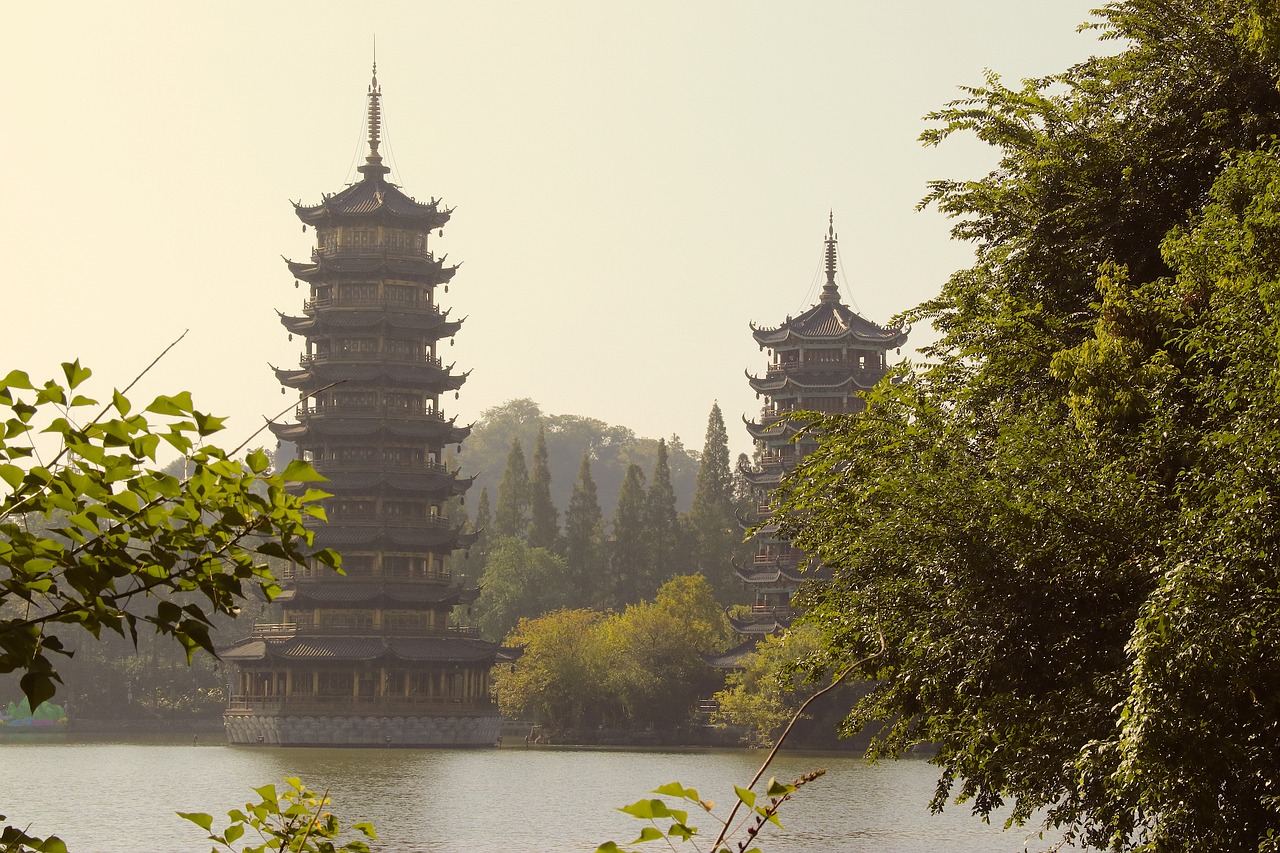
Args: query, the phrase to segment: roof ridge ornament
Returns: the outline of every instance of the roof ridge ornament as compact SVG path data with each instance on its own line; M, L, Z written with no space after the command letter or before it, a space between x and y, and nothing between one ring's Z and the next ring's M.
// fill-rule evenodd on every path
M841 302L838 286L836 282L836 269L838 237L834 231L833 218L833 210L829 210L829 224L828 233L824 241L825 245L825 263L826 281L824 285L819 300L822 304L840 304Z
M368 90L367 120L369 152L366 158L366 164L357 169L368 180L372 175L376 181L391 170L384 166L379 151L381 136L381 91L377 80L376 51L375 46L375 56L372 67L372 78Z

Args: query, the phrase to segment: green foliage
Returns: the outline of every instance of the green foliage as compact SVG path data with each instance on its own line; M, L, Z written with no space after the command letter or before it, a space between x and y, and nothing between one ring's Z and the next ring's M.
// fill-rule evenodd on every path
M502 639L521 619L537 616L558 608L571 596L571 579L563 559L547 550L526 545L520 538L506 537L497 540L489 553L480 582L481 592L474 606L476 622L484 636L496 640Z
M532 471L529 484L530 494L530 522L527 535L530 546L556 552L560 551L560 537L558 521L558 511L552 501L551 492L552 475L549 466L548 452L544 428L540 429L535 447Z
M705 579L693 575L674 578L659 590L653 603L642 602L627 607L621 614L587 610L561 610L536 618L523 620L504 642L525 647L523 655L509 669L499 668L494 672L494 693L505 716L536 720L559 732L601 726L670 730L683 724L694 701L711 691L716 676L698 655L723 649L732 635Z
M177 813L183 818L199 826L215 844L211 853L218 853L219 848L246 853L369 853L370 848L364 839L377 840L375 830L370 823L355 823L349 828L362 837L343 839L343 829L336 816L326 810L330 803L327 793L321 794L308 790L298 778L286 778L288 789L279 793L273 784L254 789L260 798L259 803L246 803L243 809L233 809L227 813L229 824L220 832L213 831L213 816L203 813ZM257 834L253 844L237 848L237 844L251 833Z
M520 441L514 438L509 451L502 481L499 487L494 519L494 534L499 537L523 537L527 534L529 522L530 489L528 468Z
M1280 302L1280 166L1272 149L1280 121L1275 54L1257 52L1276 30L1277 13L1248 2L1129 0L1102 9L1104 34L1126 41L1127 49L1011 90L993 77L938 114L928 142L968 129L999 150L1000 165L980 181L936 182L929 200L957 219L955 235L976 242L976 262L907 319L933 322L941 334L931 363L871 392L864 416L823 418L813 427L823 442L786 484L783 531L834 569L832 584L807 589L800 599L831 644L809 664L816 671L885 641L886 652L853 672L877 686L854 707L845 729L891 720L875 752L893 755L925 741L937 745L941 775L933 807L955 798L985 817L1007 803L1012 824L1038 816L1069 839L1112 850L1275 850L1280 821L1272 757L1280 747L1277 660L1280 589L1275 486L1280 465Z
M571 607L590 606L604 607L606 602L605 549L602 512L598 499L596 484L592 476L589 455L584 453L565 519L565 558L574 581L572 594L566 605Z
M737 853L761 853L754 843L768 823L782 830L778 815L780 808L799 788L823 775L826 771L818 770L785 783L770 777L762 797L749 788L735 787L736 804L727 816L721 817L714 812L715 802L703 800L696 789L688 788L677 782L669 783L651 791L661 797L643 799L617 810L647 823L637 838L627 843L627 847L639 844L660 841L673 848L672 841L688 842L694 851L703 851L701 839L706 836L691 824L687 809L672 807L671 803L689 802L712 819L717 833L705 849L714 853L732 853L728 843L734 840ZM596 853L628 853L616 842L611 841L598 846ZM742 818L737 819L738 812L746 808Z
M666 441L659 440L658 453L649 487L646 495L645 520L648 545L647 564L645 574L646 588L653 588L673 575L689 568L680 561L680 541L681 531L676 506L676 498L672 482Z
M714 695L719 705L718 722L747 727L752 744L761 745L772 743L803 702L819 688L811 679L805 663L810 657L821 653L825 646L822 636L814 625L797 623L784 633L765 637L755 651L744 659L742 668L728 674L724 689Z
M735 512L735 478L730 466L727 431L720 408L716 402L710 411L692 507L688 517L695 562L691 568L710 579L721 600L730 600L737 589L732 580L732 558L742 543L743 533Z
M0 503L0 605L21 604L0 611L0 673L20 672L22 690L35 705L54 696L59 678L53 659L70 651L65 631L79 628L98 638L105 629L136 640L139 622L177 641L190 657L198 649L214 652L209 633L215 615L234 615L240 602L254 587L269 599L280 590L265 561L268 556L303 561L312 537L302 523L307 516L322 516L320 508L306 506L325 494L309 488L300 498L285 489L286 481L309 482L319 478L306 463L294 462L281 474L269 474L266 454L254 450L243 463L203 440L221 429L221 419L196 411L188 394L160 396L138 413L122 392L115 391L105 407L75 391L90 373L74 361L63 366L64 379L36 384L17 369L0 381L0 409L9 411L0 443L0 475L10 490ZM183 480L153 468L162 442L186 456L189 475ZM323 550L316 558L336 565L336 554Z
M629 602L638 601L651 586L648 582L648 545L644 476L638 465L632 464L628 468L618 500L612 527L608 596L607 601L610 606L619 607Z

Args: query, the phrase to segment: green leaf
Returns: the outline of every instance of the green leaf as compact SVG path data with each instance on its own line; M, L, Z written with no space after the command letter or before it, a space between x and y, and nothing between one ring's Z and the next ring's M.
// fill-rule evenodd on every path
M246 456L246 462L250 470L255 474L262 474L270 466L270 461L266 453L260 449L255 449Z
M292 460L281 474L281 479L288 482L320 482L328 479L317 472L310 463L299 460Z
M756 800L756 794L750 790L735 786L735 791L740 801L749 807L754 807Z
M771 777L768 783L767 796L772 797L777 797L787 795L793 793L797 789L794 785L779 782L775 777Z
M20 370L11 370L0 383L0 387L30 390L34 389L28 374L24 371Z
M223 836L226 843L229 844L233 843L243 836L245 830L243 824L230 824L227 828Z
M700 804L702 801L696 789L690 788L686 788L678 782L672 782L661 786L652 792L657 794L682 798Z
M68 383L69 389L74 389L92 375L92 371L87 368L81 366L78 359L72 362L62 364L63 371Z
M649 826L642 828L638 838L629 843L633 844L642 843L657 840L661 840L665 837L663 833L654 827Z
M127 416L131 408L131 403L122 393L117 390L113 390L113 404L121 416Z
M25 476L25 472L17 466L10 464L0 464L0 479L3 479L11 488L16 489L20 486Z
M177 812L178 816L195 824L207 832L211 831L213 820L211 815L204 813L191 813Z

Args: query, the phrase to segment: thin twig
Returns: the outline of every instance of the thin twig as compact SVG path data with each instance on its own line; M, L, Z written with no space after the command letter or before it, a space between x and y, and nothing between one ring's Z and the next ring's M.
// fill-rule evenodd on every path
M877 632L880 645L879 651L852 663L846 668L829 684L806 699L793 715L782 733L775 742L771 750L746 789L753 789L776 756L794 726L804 713L811 703L837 686L858 667L880 656L885 650L885 640L882 632ZM712 851L716 851L728 836L735 817L744 802L739 798L733 807L720 832L712 846Z
M243 442L228 453L228 457L233 457L242 450L255 438L271 425L291 410L296 408L298 404L291 404L270 418L266 418L264 424L247 437ZM313 396L324 392L346 382L348 380L339 380L306 395Z

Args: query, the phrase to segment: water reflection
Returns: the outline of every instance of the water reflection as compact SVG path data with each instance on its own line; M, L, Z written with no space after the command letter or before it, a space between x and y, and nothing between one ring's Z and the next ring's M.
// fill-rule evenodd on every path
M176 810L222 813L253 798L251 787L298 775L313 789L329 789L343 822L367 819L374 821L386 850L407 853L446 851L591 851L603 840L631 841L642 824L614 810L675 779L724 804L732 797L732 784L749 781L763 755L749 752L641 752L606 750L396 750L231 748L187 740L172 742L1 744L0 812L39 835L58 831L74 851L205 850L199 830L173 816ZM954 808L940 816L929 816L926 805L936 777L933 767L918 759L872 767L848 756L786 754L771 771L782 779L825 766L829 774L803 790L781 815L786 831L773 833L762 846L770 853L828 850L904 853L1020 851L1027 845L1026 830L999 831Z

